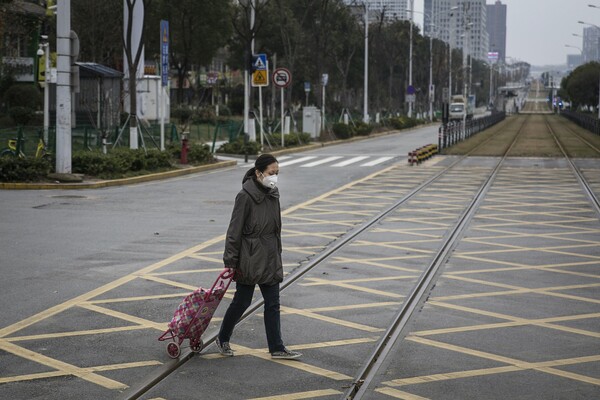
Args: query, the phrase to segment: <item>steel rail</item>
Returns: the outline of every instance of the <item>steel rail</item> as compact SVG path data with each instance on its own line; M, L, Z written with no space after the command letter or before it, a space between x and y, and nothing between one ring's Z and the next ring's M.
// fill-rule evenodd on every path
M369 386L403 332L414 312L424 299L432 286L440 268L445 262L459 237L471 220L492 184L526 124L526 120L520 127L511 143L505 151L502 157L478 191L459 219L455 226L446 236L442 245L429 265L420 276L416 284L396 315L374 351L363 366L360 372L343 396L344 400L353 400L362 399L367 393Z
M473 149L467 154L459 158L424 182L419 185L372 219L351 230L338 239L304 266L287 276L280 286L280 292L282 292L317 266L369 228L374 225L436 181L456 166L478 148L488 143L494 137L491 136ZM192 358L196 353L186 348L178 359L167 362L160 368L146 376L142 381L126 390L119 399L126 400L135 400L151 389ZM246 320L264 304L264 300L260 298L250 305L238 322L238 324ZM213 332L202 339L205 348L214 343L217 333ZM519 127L519 131L524 127L524 123Z
M575 164L567 153L560 141L554 130L551 126L548 121L548 117L546 117L545 123L549 131L568 163L571 169L574 173L581 187L588 197L597 214L600 215L600 202L598 198L592 189L581 171ZM576 133L574 137L577 137L595 150L600 152L597 148L590 144L582 138L581 139ZM574 133L572 129L570 133Z

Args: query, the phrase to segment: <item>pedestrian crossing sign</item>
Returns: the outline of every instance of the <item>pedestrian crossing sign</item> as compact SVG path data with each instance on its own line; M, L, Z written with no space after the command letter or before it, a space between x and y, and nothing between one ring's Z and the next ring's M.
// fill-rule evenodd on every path
M269 85L268 72L269 71L263 70L257 70L252 73L252 85L253 87L257 87L268 86Z

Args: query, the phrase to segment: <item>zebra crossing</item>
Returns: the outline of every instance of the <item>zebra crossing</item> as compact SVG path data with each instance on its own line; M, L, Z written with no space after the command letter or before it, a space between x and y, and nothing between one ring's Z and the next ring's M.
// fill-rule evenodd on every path
M278 157L279 165L280 168L291 166L303 168L311 168L320 166L337 168L353 166L368 167L374 167L393 159L395 156L372 156L368 155L364 156L348 155L326 156L295 156L284 156ZM241 169L253 164L252 162L248 163L239 163L238 165Z

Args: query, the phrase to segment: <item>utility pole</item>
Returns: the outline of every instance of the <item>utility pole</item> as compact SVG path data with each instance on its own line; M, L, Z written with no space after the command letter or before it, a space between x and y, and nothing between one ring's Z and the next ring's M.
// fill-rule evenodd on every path
M58 0L57 15L57 57L56 112L56 172L70 174L72 170L71 127L72 123L71 116L72 107L71 96L71 59L70 55L71 51L70 47L71 35L71 18L70 14L71 6L70 0Z

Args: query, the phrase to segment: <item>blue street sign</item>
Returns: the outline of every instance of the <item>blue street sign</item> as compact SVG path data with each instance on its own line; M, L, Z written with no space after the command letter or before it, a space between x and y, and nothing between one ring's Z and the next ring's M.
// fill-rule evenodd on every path
M407 94L412 95L414 95L416 92L415 88L413 87L415 86L409 85L407 89Z
M268 69L267 58L266 54L257 54L253 56L253 64L254 70L267 71Z
M304 89L306 93L307 91L307 93L311 91L311 86L310 82L304 82Z
M163 87L168 85L169 69L169 21L161 20L160 23L160 32L161 54L161 79Z

